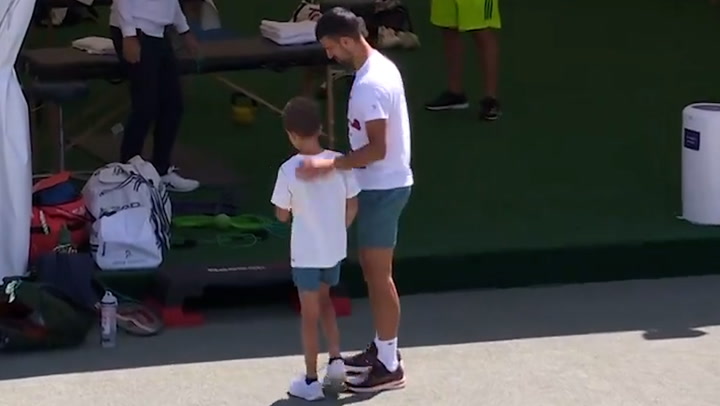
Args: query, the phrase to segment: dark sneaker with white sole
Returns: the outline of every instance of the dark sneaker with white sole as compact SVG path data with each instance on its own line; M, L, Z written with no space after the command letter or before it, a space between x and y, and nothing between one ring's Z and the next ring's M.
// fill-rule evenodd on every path
M346 383L347 390L356 393L372 393L400 389L404 388L406 383L403 367L400 363L396 370L391 372L378 360L371 368L367 374L360 375L353 377L348 377Z
M378 357L378 350L374 342L371 342L364 351L348 357L343 358L345 365L345 369L348 374L364 374L371 370L375 364L379 362ZM402 364L402 359L399 349L398 351L397 355L399 364Z
M498 100L490 97L486 97L480 101L481 108L480 112L480 116L483 120L490 121L494 121L501 117L502 111L501 113L500 104Z
M469 108L469 103L467 98L463 93L458 94L449 91L445 91L436 98L425 104L425 108L430 111L456 110Z

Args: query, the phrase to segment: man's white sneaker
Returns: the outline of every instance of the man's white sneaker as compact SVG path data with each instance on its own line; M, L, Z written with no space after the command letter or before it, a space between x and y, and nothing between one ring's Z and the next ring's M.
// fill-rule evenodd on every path
M178 174L177 168L171 167L166 175L162 176L161 179L165 185L168 191L173 192L190 192L198 188L200 184L197 180L189 179L184 178Z
M321 383L316 380L308 384L304 375L292 380L288 393L291 396L303 399L309 401L315 401L324 399L324 394Z
M345 365L342 359L336 359L329 363L326 369L326 373L323 382L323 386L336 390L340 390L344 389L345 382L346 378L346 374Z

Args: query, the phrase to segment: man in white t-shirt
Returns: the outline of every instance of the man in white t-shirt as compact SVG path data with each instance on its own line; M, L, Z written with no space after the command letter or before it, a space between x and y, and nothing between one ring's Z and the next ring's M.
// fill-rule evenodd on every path
M292 217L291 238L291 263L293 280L297 288L301 306L302 336L307 373L292 381L289 391L291 395L311 401L322 399L324 395L317 373L318 337L318 323L322 324L326 337L329 355L326 379L330 385L337 380L341 385L345 379L345 366L341 357L338 328L330 295L330 288L338 284L340 276L340 262L347 257L347 228L352 222L357 212L357 196L360 190L351 171L334 172L328 176L308 181L301 181L296 178L296 170L307 158L332 159L342 155L338 152L326 150L320 145L321 127L321 117L318 106L310 99L299 97L289 101L283 112L283 123L289 138L298 153L283 163L279 170L271 201L276 208L276 215L280 221L289 221Z
M304 178L313 178L335 170L353 170L362 190L358 196L359 209L357 223L359 258L367 285L374 318L376 337L364 352L344 359L348 372L362 373L363 379L347 381L348 389L355 392L374 392L405 387L405 377L397 346L397 338L400 315L400 303L392 275L394 250L397 238L399 220L411 193L413 175L410 165L410 128L408 110L402 77L395 64L369 45L362 35L363 26L361 20L350 11L340 8L335 8L323 14L317 23L316 35L330 57L357 70L348 105L348 130L352 152L332 159L306 159L297 173Z

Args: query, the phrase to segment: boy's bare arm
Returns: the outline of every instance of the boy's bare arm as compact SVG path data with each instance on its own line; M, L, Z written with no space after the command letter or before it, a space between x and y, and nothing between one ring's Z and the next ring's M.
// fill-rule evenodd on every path
M357 196L346 200L346 226L350 228L357 214L358 210L358 201Z
M275 214L277 219L281 222L285 223L289 221L291 216L291 214L290 210L283 209L279 207L275 206Z

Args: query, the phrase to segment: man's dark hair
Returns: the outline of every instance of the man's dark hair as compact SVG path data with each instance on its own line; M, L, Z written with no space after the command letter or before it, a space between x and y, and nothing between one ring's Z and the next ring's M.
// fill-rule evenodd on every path
M282 116L283 123L285 130L302 137L310 137L318 135L321 131L322 127L322 120L319 107L315 101L305 97L295 97L288 102L283 109Z
M343 37L349 37L356 40L362 38L363 25L358 17L353 12L341 7L335 7L330 10L326 11L317 22L315 33L318 40L327 37L335 39Z

